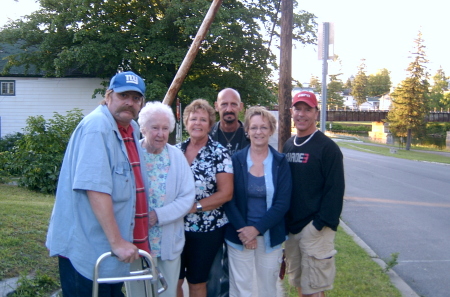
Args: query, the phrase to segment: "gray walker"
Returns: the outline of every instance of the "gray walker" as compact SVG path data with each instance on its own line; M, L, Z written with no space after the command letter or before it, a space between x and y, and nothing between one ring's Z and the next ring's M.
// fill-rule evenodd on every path
M156 297L167 289L167 283L161 273L156 266L150 254L143 250L139 250L139 254L146 259L147 263L151 266L141 270L131 271L129 276L118 277L102 278L98 278L99 268L100 264L105 258L113 256L112 252L107 252L103 254L98 258L94 268L93 288L93 292L92 297L98 297L99 284L104 283L126 282L137 281L143 281L144 287L146 292L145 297ZM160 282L162 287L158 290L158 282ZM127 293L127 297L138 297L136 296L132 296Z

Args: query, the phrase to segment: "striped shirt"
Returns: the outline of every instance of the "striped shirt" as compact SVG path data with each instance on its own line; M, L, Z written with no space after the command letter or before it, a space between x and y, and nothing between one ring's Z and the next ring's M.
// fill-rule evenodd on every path
M144 186L140 166L140 161L136 145L133 138L133 128L131 125L126 129L119 125L119 130L124 141L130 163L132 167L136 183L136 200L135 223L133 235L133 243L140 249L150 252L148 237L148 209Z

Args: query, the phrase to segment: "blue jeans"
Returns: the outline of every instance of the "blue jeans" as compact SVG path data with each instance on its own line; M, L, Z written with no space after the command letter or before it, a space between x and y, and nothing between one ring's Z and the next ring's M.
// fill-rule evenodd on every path
M62 289L63 297L88 297L92 296L93 281L86 278L77 272L68 258L58 257L59 261L59 266L60 280ZM99 284L99 292L98 297L124 297L122 290L123 282L119 283L109 284Z

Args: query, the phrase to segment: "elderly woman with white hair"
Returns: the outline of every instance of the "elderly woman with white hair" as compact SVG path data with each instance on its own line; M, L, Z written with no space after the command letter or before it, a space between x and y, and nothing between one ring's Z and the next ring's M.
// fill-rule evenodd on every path
M138 122L140 126L140 130L144 137L140 142L140 147L144 154L144 162L141 166L145 167L147 175L143 177L148 179L149 189L148 203L149 211L149 239L152 257L157 260L157 266L167 281L169 288L159 296L175 297L180 267L180 256L185 243L184 222L184 217L189 211L194 203L195 193L195 186L192 171L185 157L181 151L168 143L169 133L173 131L175 124L175 119L171 108L160 102L148 102L140 112ZM127 291L135 296L145 296L134 289L135 285L127 286ZM137 266L134 270L141 268Z

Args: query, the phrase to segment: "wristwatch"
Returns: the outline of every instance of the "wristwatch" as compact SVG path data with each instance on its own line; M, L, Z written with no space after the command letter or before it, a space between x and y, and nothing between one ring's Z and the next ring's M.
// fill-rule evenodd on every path
M201 206L200 202L196 202L196 208L197 212L201 212L202 210L202 204Z

